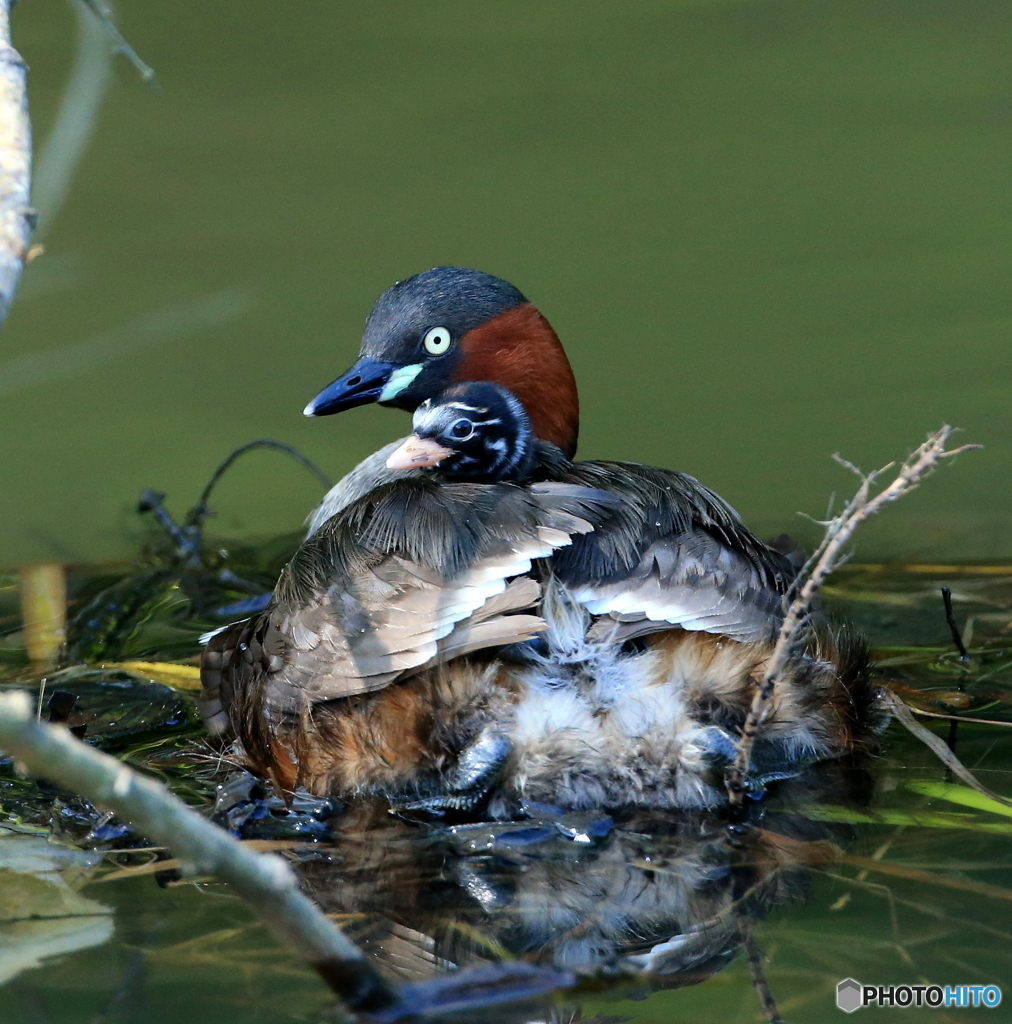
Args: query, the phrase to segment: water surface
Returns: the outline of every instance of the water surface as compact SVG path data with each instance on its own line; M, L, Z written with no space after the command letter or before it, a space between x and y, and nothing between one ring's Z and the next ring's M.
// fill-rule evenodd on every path
M864 535L863 555L989 558L1009 553L1009 405L1012 205L1009 200L1012 9L996 0L804 0L468 3L464 0L286 5L250 0L241 7L176 0L150 5L121 0L122 26L164 86L152 96L120 62L65 207L44 230L46 253L29 268L0 352L0 565L41 558L94 559L131 551L134 497L154 485L184 508L228 449L260 435L296 443L335 476L405 429L404 414L369 408L318 422L300 416L305 402L352 360L370 302L395 279L442 262L476 266L512 279L554 322L572 356L584 399L583 455L631 458L689 471L719 490L762 532L805 529L795 512L822 513L829 495L852 484L828 459L837 449L867 468L902 454L943 421L956 422L988 450L960 461ZM225 535L294 531L319 495L311 479L265 455L237 473L222 496L218 524ZM36 135L45 140L73 52L71 9L52 3L19 5L15 36L29 63Z

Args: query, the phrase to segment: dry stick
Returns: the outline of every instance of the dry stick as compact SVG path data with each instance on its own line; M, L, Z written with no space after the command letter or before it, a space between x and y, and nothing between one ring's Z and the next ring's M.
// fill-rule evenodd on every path
M31 166L31 127L29 118L26 87L26 64L11 44L10 19L11 0L0 0L0 325L6 320L28 254L29 242L37 218L30 202Z
M310 964L351 1009L398 1018L399 994L365 959L361 951L300 891L294 874L286 862L276 855L254 853L221 829L209 823L156 782L140 775L116 760L76 740L66 729L38 723L28 696L23 691L0 696L0 748L12 754L32 772L111 810L137 827L148 838L171 849L196 874L212 874L227 882L277 937Z
M814 597L825 579L839 565L845 548L859 525L886 505L906 495L944 459L979 446L967 445L951 450L945 448L954 428L945 424L904 461L896 478L877 495L871 497L871 489L876 480L894 464L865 475L837 454L834 459L861 477L861 484L855 495L838 516L822 524L827 528L822 542L802 571L795 585L796 595L789 606L762 679L756 688L738 747L735 761L726 782L731 808L741 809L745 793L745 778L749 768L752 750L778 679L787 667L796 641L807 621Z

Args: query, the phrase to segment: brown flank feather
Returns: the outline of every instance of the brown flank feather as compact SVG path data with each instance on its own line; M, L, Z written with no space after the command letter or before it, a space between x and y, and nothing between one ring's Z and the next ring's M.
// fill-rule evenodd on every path
M245 692L231 709L242 750L235 751L248 767L289 793L299 784L318 796L381 797L397 803L441 791L442 779L486 726L494 723L513 736L515 712L529 691L532 669L490 660L487 653L432 667L379 691L321 703L288 720L271 720L258 709L255 693ZM584 806L574 780L589 772L594 806L695 806L719 804L723 793L692 782L695 770L680 754L680 730L713 723L737 735L749 706L755 679L761 675L772 645L765 643L742 644L709 634L673 630L646 638L650 653L641 664L661 704L684 705L685 717L668 742L654 750L649 721L643 738L624 737L624 715L606 705L597 711L601 737L560 729L519 743L500 789L510 807L521 799L554 800L564 806ZM824 629L793 657L782 679L765 728L771 740L798 739L814 745L825 758L867 750L880 727L865 645L848 634ZM614 732L609 748L624 743L627 754L606 765L597 763L609 750L591 751L587 741L606 740ZM590 692L573 681L572 686L589 700Z

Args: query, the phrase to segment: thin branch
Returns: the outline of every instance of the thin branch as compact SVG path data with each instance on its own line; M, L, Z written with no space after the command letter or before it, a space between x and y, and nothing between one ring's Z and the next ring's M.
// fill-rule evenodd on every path
M860 524L889 504L911 492L942 460L980 446L966 445L950 450L945 448L954 429L945 424L904 461L895 479L876 495L871 493L876 480L894 464L865 475L837 454L834 459L861 477L861 483L856 493L839 515L828 521L822 542L799 575L792 590L794 596L788 608L761 682L757 685L740 740L735 761L726 782L731 808L740 809L746 793L745 780L750 764L751 753L777 682L787 667L797 642L807 623L815 596L826 578L840 563L846 546Z
M36 223L36 214L30 202L32 140L26 89L26 64L11 44L10 19L11 0L0 0L0 326L6 319L27 257L30 239Z
M208 504L211 493L222 477L237 459L248 452L264 448L276 450L290 457L312 473L328 492L333 485L331 481L316 464L292 446L272 439L259 439L244 444L233 450L215 470L200 496L196 504L187 515L187 527L200 526L208 514Z
M904 702L904 706L908 708L913 714L945 720L952 722L964 722L1002 727L1012 727L1012 721L1004 721L988 719L959 715L944 714L926 710L909 705Z
M112 43L114 52L123 55L133 66L141 77L142 81L154 91L158 91L160 87L156 79L154 70L143 61L122 35L114 21L111 10L105 0L81 0L90 9L99 21Z
M361 951L300 891L295 876L286 862L273 854L256 854L175 798L160 784L134 772L120 762L79 742L64 728L37 723L28 694L17 692L0 696L0 746L24 764L29 771L88 798L134 824L148 838L169 848L195 873L216 875L230 885L277 937L316 969L330 987L353 1009L368 1012L395 1010L399 1005L399 995L365 959Z

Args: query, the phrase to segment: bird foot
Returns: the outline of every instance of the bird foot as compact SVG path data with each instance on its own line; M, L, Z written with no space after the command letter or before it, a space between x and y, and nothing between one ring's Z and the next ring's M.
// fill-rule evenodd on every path
M422 811L436 813L446 811L474 812L484 804L489 794L502 775L513 751L511 740L491 727L487 727L470 746L462 752L454 769L445 775L440 792L421 799L400 803L396 809L406 811Z

